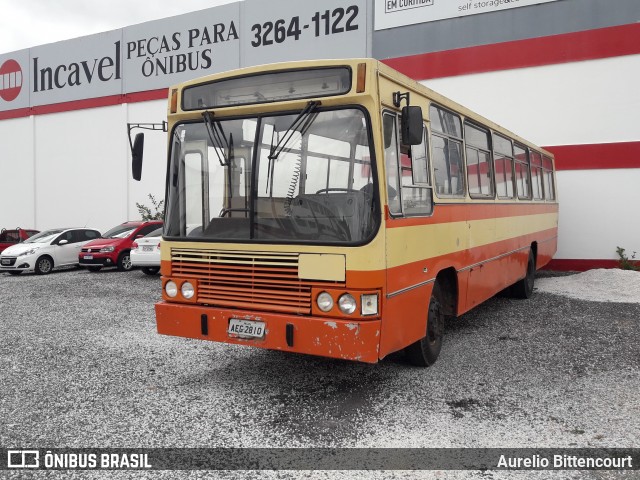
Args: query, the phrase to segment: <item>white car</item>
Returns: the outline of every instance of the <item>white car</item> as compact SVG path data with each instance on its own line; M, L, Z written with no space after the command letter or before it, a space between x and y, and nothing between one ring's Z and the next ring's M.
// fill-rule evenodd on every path
M15 275L25 272L34 272L38 274L48 274L55 268L74 265L78 265L78 257L81 247L90 241L100 237L100 232L94 229L80 228L62 228L43 231L18 244L12 246L4 250L0 256L0 272L8 272Z
M135 240L130 253L131 262L134 267L140 267L145 274L150 275L156 275L160 269L160 243L163 229L162 227L155 230L144 237Z

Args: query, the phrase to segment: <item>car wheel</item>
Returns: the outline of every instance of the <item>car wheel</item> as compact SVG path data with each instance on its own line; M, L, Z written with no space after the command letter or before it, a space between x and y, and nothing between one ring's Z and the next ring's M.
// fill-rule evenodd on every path
M412 344L405 348L405 353L410 363L417 366L428 367L434 363L437 359L441 349L443 338L445 318L444 308L443 310L444 301L439 283L436 283L433 288L429 304L426 333L425 337Z
M100 271L102 267L100 266L90 266L92 267L87 267L90 272L96 272Z
M121 253L117 261L117 269L120 271L130 271L133 267L130 256L130 252L126 250L126 252Z
M149 275L156 275L159 271L160 270L159 267L144 267L141 269L144 274Z
M535 258L532 250L529 254L526 270L525 277L511 286L510 291L510 296L519 299L529 299L533 293L534 287L536 266L535 268Z
M22 274L22 271L10 271L8 272L12 275L18 275Z
M49 274L53 269L54 263L53 265L53 260L51 257L44 255L39 258L36 262L35 269L35 273L39 275Z

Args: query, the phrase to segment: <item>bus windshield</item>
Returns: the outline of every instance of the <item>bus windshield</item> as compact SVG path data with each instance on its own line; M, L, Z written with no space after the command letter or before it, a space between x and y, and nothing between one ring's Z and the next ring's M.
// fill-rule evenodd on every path
M165 236L169 237L221 241L280 241L300 243L349 244L363 243L374 235L379 221L375 181L372 169L373 150L370 144L370 123L364 111L353 106L339 109L306 109L303 114L298 113L228 119L219 119L205 111L203 121L177 124L172 134Z

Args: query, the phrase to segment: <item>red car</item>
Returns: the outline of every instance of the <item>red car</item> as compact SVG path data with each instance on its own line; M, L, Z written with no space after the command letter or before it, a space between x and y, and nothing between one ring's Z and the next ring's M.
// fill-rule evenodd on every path
M104 267L116 267L121 271L128 271L132 269L132 263L130 257L130 253L133 243L136 239L141 238L163 225L163 221L135 221L133 222L126 222L113 228L102 235L102 237L94 240L84 245L79 254L79 266L88 268L91 271L98 271Z
M20 243L25 240L37 233L40 231L34 230L28 230L17 228L12 230L4 229L0 230L0 252L11 246L15 244Z

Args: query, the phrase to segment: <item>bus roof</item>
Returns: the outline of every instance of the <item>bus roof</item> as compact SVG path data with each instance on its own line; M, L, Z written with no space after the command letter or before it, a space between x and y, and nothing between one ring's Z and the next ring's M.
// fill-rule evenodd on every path
M517 142L540 151L549 157L554 158L552 153L531 142L500 125L409 77L376 59L370 58L352 58L348 59L320 59L283 62L246 67L209 75L180 83L171 87L169 91L182 90L189 87L213 82L234 77L245 77L272 71L301 70L325 66L347 66L356 71L359 64L366 64L367 87L364 93L380 99L382 105L394 109L391 98L383 98L371 85L379 86L375 76L379 76L406 89L430 100L448 109L456 112L476 123L483 125L497 132L510 137Z

